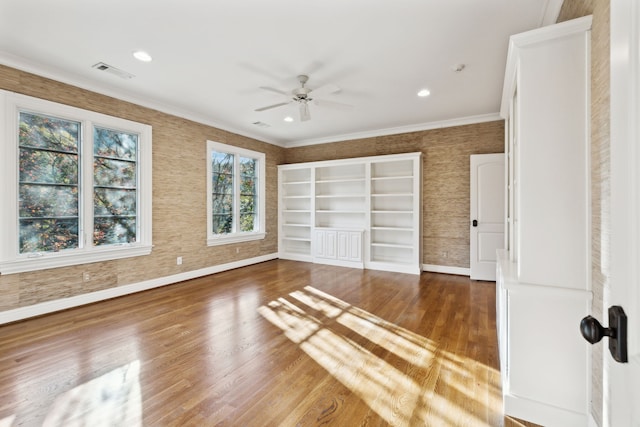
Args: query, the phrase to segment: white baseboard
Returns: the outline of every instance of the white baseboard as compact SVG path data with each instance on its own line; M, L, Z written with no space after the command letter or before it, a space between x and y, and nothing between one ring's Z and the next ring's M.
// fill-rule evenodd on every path
M507 393L503 395L504 401L504 411L505 415L510 416L545 426L552 427L585 427L589 422L589 417L587 413L576 412L547 404L547 403L525 398Z
M470 269L468 268L456 267L435 265L427 264L423 264L423 271L427 271L432 272L449 274L456 275L470 276Z
M4 324L57 311L63 310L83 305L155 288L216 273L279 258L278 254L274 253L257 257L245 259L233 262L163 277L88 293L67 298L50 301L0 312L0 324Z

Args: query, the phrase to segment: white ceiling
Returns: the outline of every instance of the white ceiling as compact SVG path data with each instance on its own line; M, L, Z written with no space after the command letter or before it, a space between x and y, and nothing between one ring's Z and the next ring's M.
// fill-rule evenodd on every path
M283 146L292 146L432 128L454 123L479 122L498 118L509 36L554 22L563 0L55 0L1 0L0 5L0 63ZM334 83L342 90L323 99L354 105L350 111L310 104L311 120L300 123L295 103L258 113L254 109L283 101L281 95L259 88L263 86L289 91L297 87L297 74L308 74L310 89ZM135 75L128 80L91 68L100 61ZM153 62L141 63L131 53L139 48L151 53ZM422 99L415 95L422 88L428 88L432 95ZM451 67L465 63L464 71L456 72ZM291 124L282 120L288 115L296 119ZM256 127L255 121L266 123L269 127Z

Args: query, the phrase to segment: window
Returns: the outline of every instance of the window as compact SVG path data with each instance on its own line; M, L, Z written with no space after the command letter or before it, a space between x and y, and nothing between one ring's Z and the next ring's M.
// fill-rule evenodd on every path
M208 245L215 245L252 240L263 239L265 235L265 202L264 198L265 190L265 154L211 141L207 141L207 190Z
M0 190L3 203L0 213L3 240L0 249L0 274L7 274L150 254L151 250L151 127L146 125L18 94L0 91L0 109L4 109L5 131L2 146L2 180L5 184Z

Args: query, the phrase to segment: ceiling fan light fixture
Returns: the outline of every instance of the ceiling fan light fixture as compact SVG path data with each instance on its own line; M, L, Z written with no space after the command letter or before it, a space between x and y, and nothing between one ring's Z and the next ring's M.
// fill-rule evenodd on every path
M424 88L417 92L417 96L422 97L426 97L430 95L430 91L428 89Z

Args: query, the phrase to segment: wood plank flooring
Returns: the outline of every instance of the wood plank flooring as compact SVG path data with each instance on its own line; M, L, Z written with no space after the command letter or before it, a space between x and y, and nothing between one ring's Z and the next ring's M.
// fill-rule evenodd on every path
M0 426L386 426L532 426L503 416L495 328L495 284L427 272L419 276L335 267L281 260L275 260L0 327Z

